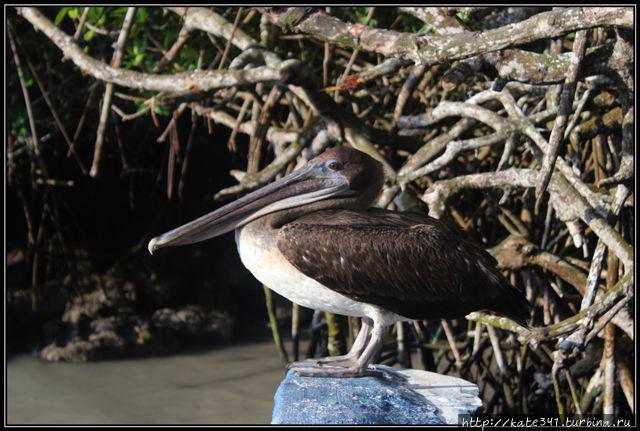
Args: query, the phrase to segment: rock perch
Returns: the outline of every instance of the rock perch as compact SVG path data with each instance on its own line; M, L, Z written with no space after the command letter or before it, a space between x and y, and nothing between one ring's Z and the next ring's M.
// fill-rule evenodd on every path
M290 370L277 390L271 424L458 424L460 415L472 415L481 407L482 402L478 396L479 391L476 385L462 379L414 369L398 369L376 364L375 368L384 372L384 377L338 378L314 377L301 377Z

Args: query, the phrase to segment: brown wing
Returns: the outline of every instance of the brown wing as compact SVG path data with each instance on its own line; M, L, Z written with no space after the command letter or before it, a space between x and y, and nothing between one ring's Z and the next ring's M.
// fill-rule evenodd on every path
M496 268L496 260L462 232L438 220L424 215L370 209L365 211L325 210L301 218L284 226L278 234L278 248L297 269L331 289L352 299L373 304L409 318L420 319L462 317L472 311L487 309L508 316L524 323L529 317L529 306L522 292L505 280Z

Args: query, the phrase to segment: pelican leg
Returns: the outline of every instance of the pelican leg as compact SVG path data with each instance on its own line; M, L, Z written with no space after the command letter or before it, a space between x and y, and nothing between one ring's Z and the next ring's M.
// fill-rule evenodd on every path
M339 363L342 367L347 367L356 363L357 359L362 353L366 345L366 341L368 337L371 326L370 319L363 318L361 328L350 350L347 354L338 356L333 356L322 358L311 358L301 361L291 363L287 365L288 370L303 367L310 367L327 366L335 364L337 367Z
M338 356L332 356L319 359L317 361L319 365L347 362L355 362L362 353L366 346L366 341L368 337L371 327L364 318L361 327L361 328L350 350L347 354Z
M382 325L374 322L371 334L371 339L364 350L355 362L346 367L344 366L329 366L329 365L318 367L291 367L299 376L316 377L353 377L376 376L383 376L382 372L368 367L380 351L383 345L383 336L386 328Z

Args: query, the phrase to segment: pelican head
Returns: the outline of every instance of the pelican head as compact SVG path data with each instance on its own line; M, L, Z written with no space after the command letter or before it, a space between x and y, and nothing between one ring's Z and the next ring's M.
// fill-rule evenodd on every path
M370 206L375 200L383 185L384 175L381 163L364 153L348 147L338 147L329 149L290 174L201 217L152 239L147 246L151 254L158 249L163 247L195 243L218 236L243 226L257 219L273 213L289 212L298 216L321 209L332 208L342 208L361 209Z

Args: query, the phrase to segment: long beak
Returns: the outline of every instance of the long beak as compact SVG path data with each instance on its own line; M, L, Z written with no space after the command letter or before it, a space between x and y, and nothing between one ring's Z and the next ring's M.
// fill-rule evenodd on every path
M154 238L148 243L148 249L151 254L161 247L189 244L206 240L233 230L246 224L255 219L274 212L307 204L343 193L347 190L349 185L346 179L340 175L330 176L319 175L318 168L313 165L306 165L281 179L261 188L195 220Z

